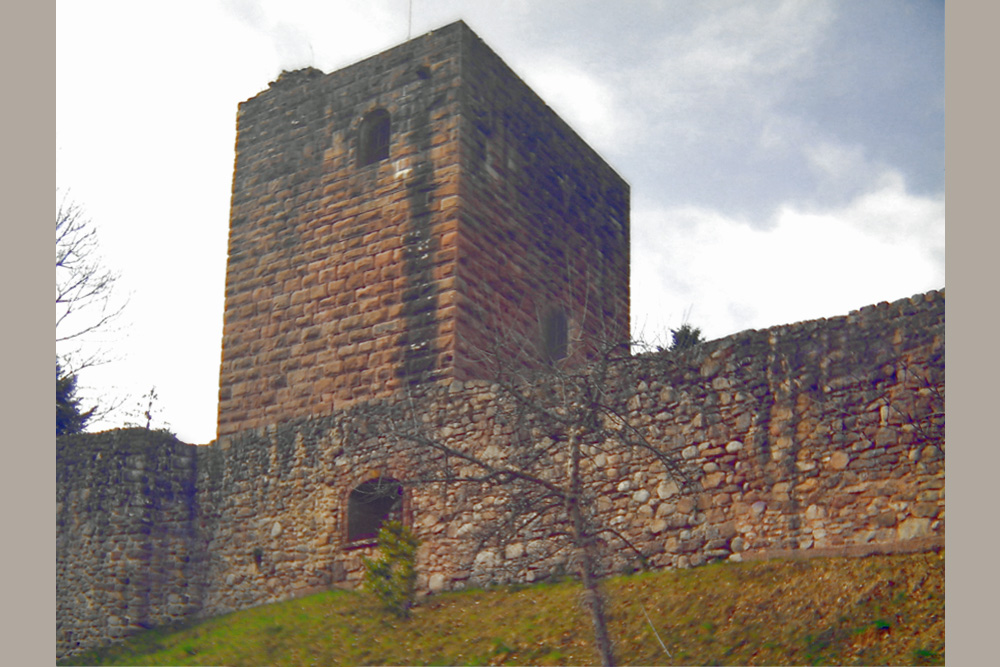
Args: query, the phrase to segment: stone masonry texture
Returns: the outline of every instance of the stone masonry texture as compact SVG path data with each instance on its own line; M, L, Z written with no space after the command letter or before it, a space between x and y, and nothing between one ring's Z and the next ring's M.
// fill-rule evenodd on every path
M503 543L484 542L478 537L515 498L506 487L416 483L423 471L441 463L436 454L404 442L349 429L352 415L370 405L416 417L433 439L495 460L514 455L499 388L487 380L444 378L390 396L240 432L206 446L186 445L163 433L133 429L57 439L57 656L66 655L166 622L214 615L330 587L358 585L362 571L359 557L376 552L370 541L347 542L349 493L367 479L386 478L404 482L402 517L422 541L417 564L420 591L431 592L504 581L530 582L573 569L550 524L531 525ZM610 538L601 542L599 560L604 573L629 571L640 565L663 568L782 555L859 554L943 547L945 528L945 296L942 290L860 309L844 316L743 332L682 351L639 355L630 360L631 381L615 409L686 470L690 483L681 486L649 454L628 448L591 450L583 462L591 501L587 510L636 548Z
M441 378L473 379L481 375L479 361L498 337L515 338L528 364L545 358L545 327L566 328L567 355L586 360L596 339L627 337L629 321L629 186L460 21L329 75L312 68L284 73L263 92L239 105L219 396L218 437L291 419L331 413L358 400L388 396L409 384ZM380 109L390 118L388 157L363 165L360 154L363 119Z
M362 578L361 558L377 551L367 531L349 532L371 509L358 510L360 489L390 488L400 502L392 511L419 536L418 585L422 594L498 582L531 582L574 570L557 511L501 539L493 531L499 520L529 497L515 484L452 483L427 479L433 470L466 477L477 470L457 453L497 463L525 460L566 435L535 426L527 439L510 418L511 394L488 373L488 361L508 361L528 375L550 364L596 374L601 344L629 338L629 186L460 21L329 75L311 68L288 73L239 106L220 377L218 439L205 446L186 445L167 433L135 429L57 438L57 658L111 642L148 627L211 616L335 586L356 587ZM584 443L585 512L603 531L596 548L602 574L782 555L857 554L937 548L944 540L944 290L859 309L846 316L744 332L685 350L625 356L606 399L619 427L639 433L674 466L647 450L595 439ZM391 426L404 423L452 454L395 435ZM538 475L556 474L566 457L557 453ZM552 396L566 386L542 385L539 392Z

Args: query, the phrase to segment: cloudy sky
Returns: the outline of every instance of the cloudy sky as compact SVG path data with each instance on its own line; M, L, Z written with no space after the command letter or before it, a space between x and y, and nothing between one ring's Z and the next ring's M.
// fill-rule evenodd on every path
M142 395L156 386L155 425L167 425L187 442L208 443L215 435L227 234L237 104L259 92L283 70L313 66L329 72L461 18L632 184L632 329L645 338L669 340L669 329L688 320L711 339L748 329L845 314L854 308L945 287L944 106L944 3L918 0L727 2L572 0L412 0L391 0L177 0L169 2L57 2L57 188L84 208L99 232L104 263L121 274L118 287L129 302L119 328L103 338L112 362L82 374L87 394L124 403L101 428L136 422Z

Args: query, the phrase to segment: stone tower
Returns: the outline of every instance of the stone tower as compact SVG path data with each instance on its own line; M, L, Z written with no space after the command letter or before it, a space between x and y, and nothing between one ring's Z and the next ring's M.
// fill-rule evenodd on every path
M269 88L239 106L232 199L219 402L219 437L297 417L329 413L354 401L390 394L411 382L483 377L482 354L502 339L506 350L528 364L585 359L598 341L626 339L629 325L629 186L490 50L463 22L457 22L329 75L312 68L282 74Z

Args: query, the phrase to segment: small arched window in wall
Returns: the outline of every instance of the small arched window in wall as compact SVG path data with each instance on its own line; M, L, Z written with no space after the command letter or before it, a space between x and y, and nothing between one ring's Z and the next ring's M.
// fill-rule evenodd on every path
M384 109L380 108L369 112L362 121L359 129L358 144L358 166L363 166L374 163L389 157L389 148L391 128L390 114Z
M382 525L385 521L402 519L402 511L403 491L402 486L398 481L380 477L364 482L351 491L348 500L348 515L347 538L349 542L375 539Z
M565 358L568 353L568 318L563 308L552 307L543 315L541 322L541 349L543 360L547 363L553 363Z

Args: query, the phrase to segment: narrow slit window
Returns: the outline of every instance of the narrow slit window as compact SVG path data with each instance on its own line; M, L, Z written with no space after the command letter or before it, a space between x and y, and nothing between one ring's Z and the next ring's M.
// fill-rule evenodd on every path
M565 358L568 353L568 319L565 311L560 308L552 308L545 315L541 323L541 341L542 355L545 362L550 364Z
M361 124L359 132L359 166L365 166L388 158L391 129L390 114L384 109L376 109L366 115Z

